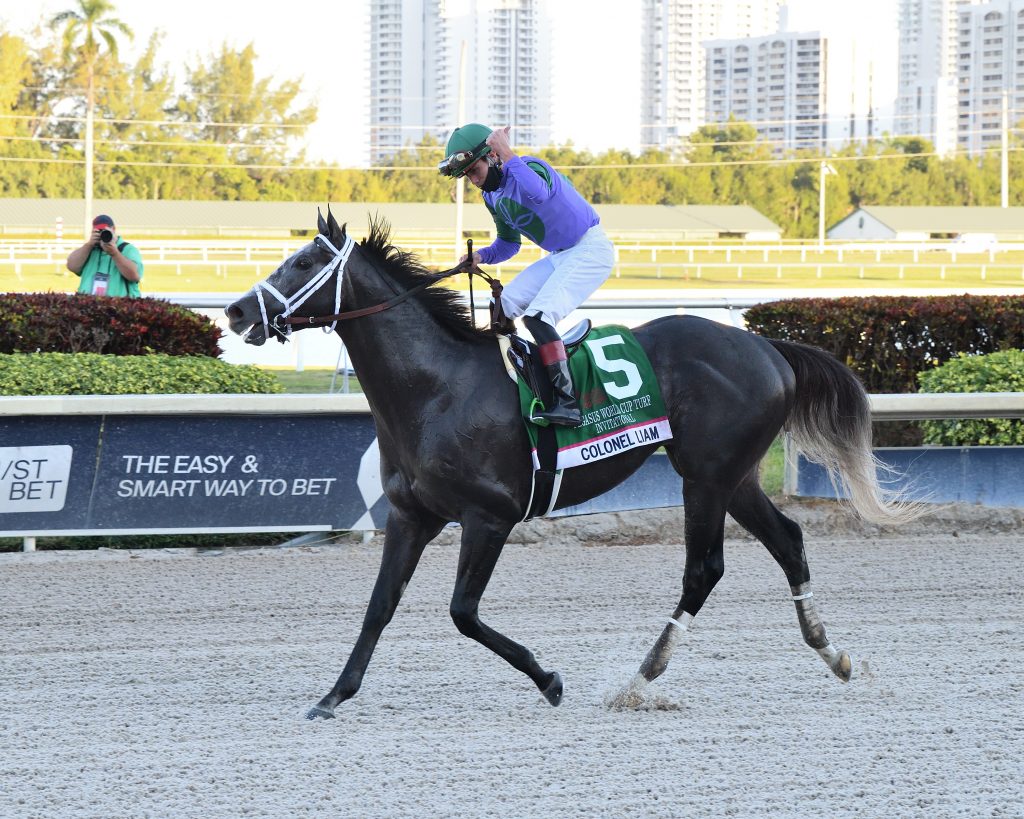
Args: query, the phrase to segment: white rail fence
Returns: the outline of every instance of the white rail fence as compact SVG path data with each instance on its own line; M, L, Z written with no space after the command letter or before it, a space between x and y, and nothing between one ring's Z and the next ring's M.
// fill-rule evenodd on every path
M646 243L617 240L615 275L621 277L623 269L660 278L697 278L727 275L741 280L746 276L784 278L786 270L813 273L820 279L830 272L855 270L861 279L874 268L895 269L900 280L918 270L940 268L940 279L945 279L948 267L975 269L983 282L999 271L1008 277L1024 279L1018 254L1024 250L1024 243L1007 243L972 252L944 243L828 243L823 250L808 243L706 244L688 243ZM190 269L214 267L216 276L226 277L232 268L243 268L262 278L307 241L303 238L269 240L140 240L136 242L149 266L172 267L178 276ZM68 254L81 243L74 241L7 240L0 242L0 264L12 265L17 278L30 267L62 265ZM403 248L420 256L426 264L454 263L452 247L448 242L426 241L402 241ZM514 263L496 266L497 272L518 270L537 255L531 249Z

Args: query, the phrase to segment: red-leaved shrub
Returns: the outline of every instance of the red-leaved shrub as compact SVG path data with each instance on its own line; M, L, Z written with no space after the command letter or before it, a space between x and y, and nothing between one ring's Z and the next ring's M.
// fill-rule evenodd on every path
M918 374L956 357L959 353L980 354L1024 347L1024 296L994 296L962 295L938 297L895 296L787 299L757 305L744 312L748 329L766 337L812 344L830 352L856 372L870 393L909 393L918 391Z
M218 341L223 333L211 320L186 308L153 298L120 298L58 293L2 293L0 297L0 353L27 352L83 352L122 355L162 354L218 357L219 353Z

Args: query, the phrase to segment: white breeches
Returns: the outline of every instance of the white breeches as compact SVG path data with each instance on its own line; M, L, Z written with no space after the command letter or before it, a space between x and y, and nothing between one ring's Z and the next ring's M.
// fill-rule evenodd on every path
M599 224L587 231L574 247L550 254L525 268L502 291L502 305L505 315L513 319L527 314L536 316L554 327L573 311L608 279L614 266L614 247Z

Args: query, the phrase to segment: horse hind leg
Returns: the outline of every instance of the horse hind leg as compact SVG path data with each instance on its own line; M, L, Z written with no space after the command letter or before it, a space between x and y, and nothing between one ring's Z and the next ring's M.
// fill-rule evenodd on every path
M814 604L801 529L796 523L782 514L760 488L755 469L744 481L733 495L728 510L736 521L759 540L768 550L783 570L789 583L800 626L805 642L818 653L837 677L846 683L851 679L852 663L848 653L834 647L827 637L825 629Z
M632 693L638 693L665 671L675 649L714 587L724 574L724 558L723 551L725 510L728 493L723 489L684 480L684 531L686 555L681 599L657 640L643 661L638 672L621 696L627 697Z
M559 705L563 691L562 679L557 672L547 672L539 665L531 651L483 623L479 616L479 604L508 537L514 525L498 521L468 520L463 522L463 533L457 572L457 579L450 606L451 616L459 632L488 648L515 668L530 677L547 701L554 706Z

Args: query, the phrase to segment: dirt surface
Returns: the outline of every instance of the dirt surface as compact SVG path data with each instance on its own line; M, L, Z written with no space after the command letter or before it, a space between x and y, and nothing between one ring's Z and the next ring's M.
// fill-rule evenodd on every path
M379 562L379 541L276 549L115 551L0 555L0 607L6 619L0 639L0 817L472 816L1024 817L1024 683L1021 678L1024 533L1020 511L947 507L897 533L858 524L831 503L790 503L786 513L804 525L816 599L832 640L854 656L854 679L843 685L802 641L783 574L761 546L729 527L725 575L649 697L636 709L617 710L607 705L629 680L677 601L683 560L678 509L529 523L506 550L483 603L484 621L532 648L543 666L563 674L566 697L553 709L525 677L456 631L447 613L457 557L453 531L429 548L394 620L385 632L359 694L330 722L306 722L303 712L333 685L356 636Z

